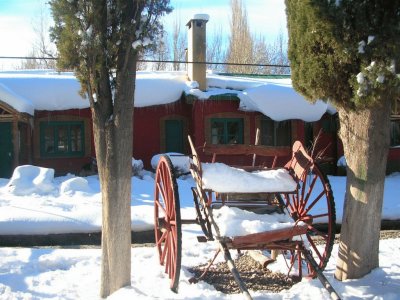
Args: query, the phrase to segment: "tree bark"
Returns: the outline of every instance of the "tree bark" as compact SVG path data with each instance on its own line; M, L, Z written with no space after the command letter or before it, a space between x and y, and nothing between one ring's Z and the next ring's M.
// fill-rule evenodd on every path
M100 296L104 298L122 287L131 285L131 193L133 129L133 100L135 80L136 55L127 56L122 52L119 66L117 72L114 99L111 93L108 73L106 71L101 77L98 90L100 95L97 96L103 105L92 108L96 152L102 196L102 255L101 278ZM105 96L106 100L100 99Z
M347 162L347 182L338 257L335 276L339 280L360 278L379 266L379 236L383 198L384 183L389 145L390 99L385 99L372 108L354 111L339 110L340 126L340 133L344 146L345 155Z
M131 198L131 168L132 146L132 101L130 101L129 106L114 112L112 121L106 121L104 125L99 122L98 118L94 118L95 145L98 161L98 165L102 196L102 248L101 297L106 297L115 291L124 286L130 285L131 267L131 210L130 206Z

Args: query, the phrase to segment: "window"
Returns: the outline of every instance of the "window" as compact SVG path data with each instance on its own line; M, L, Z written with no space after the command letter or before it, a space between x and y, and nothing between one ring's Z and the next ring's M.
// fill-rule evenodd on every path
M244 122L243 118L212 118L211 121L211 144L243 144L244 139L243 134Z
M400 146L400 119L398 120L392 120L390 123L390 145L391 147Z
M40 122L40 152L42 157L54 157L77 156L84 156L84 121L77 121L75 122Z
M261 144L268 146L291 146L291 121L282 121L278 122L271 119L265 116L261 121Z

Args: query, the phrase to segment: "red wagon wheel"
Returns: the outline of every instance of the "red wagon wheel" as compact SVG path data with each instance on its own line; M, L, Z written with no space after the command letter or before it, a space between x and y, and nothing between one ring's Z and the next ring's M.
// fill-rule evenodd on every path
M160 264L165 266L165 271L168 275L170 280L170 289L177 293L178 288L181 264L181 222L179 196L176 182L171 161L169 157L164 155L160 159L157 167L155 179L155 204L154 208L155 224L155 241L159 256Z
M320 170L315 163L309 171L309 172L300 178L298 191L294 194L282 194L285 205L291 217L296 221L302 221L308 225L308 230L305 236L302 237L304 244L311 252L320 270L324 270L330 257L334 242L336 227L335 229L336 220L335 207L332 190L329 182L327 178ZM291 251L290 268L297 267L299 277L307 276L312 277L316 277L316 271L305 261L301 250Z

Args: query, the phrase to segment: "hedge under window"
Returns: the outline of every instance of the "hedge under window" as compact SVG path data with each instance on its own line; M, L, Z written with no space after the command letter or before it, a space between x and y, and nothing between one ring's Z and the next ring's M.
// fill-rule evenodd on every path
M40 125L40 151L42 157L78 157L84 155L84 122L42 122Z
M244 122L242 118L212 118L211 121L211 144L243 144L243 132Z

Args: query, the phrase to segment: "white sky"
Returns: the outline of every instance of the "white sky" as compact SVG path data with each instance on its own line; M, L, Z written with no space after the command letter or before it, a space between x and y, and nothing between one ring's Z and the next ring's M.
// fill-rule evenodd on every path
M211 17L207 24L208 33L212 33L217 28L221 25L223 30L224 34L229 35L230 4L230 0L170 0L174 10L166 19L166 26L173 23L176 18L181 19L184 26L193 14L203 13L207 14ZM274 38L280 31L286 34L286 18L284 0L242 0L246 8L248 15L248 19L251 31L255 34L260 34L264 36L268 39Z
M45 0L0 0L0 39L1 43L0 52L0 56L26 56L32 48L32 44L35 38L35 34L32 25L37 22L41 7L47 7L47 11L50 21L51 17ZM173 12L165 18L165 28L168 30L177 18L181 20L183 26L195 13L205 13L210 15L210 20L208 23L208 33L211 34L220 26L227 39L229 32L229 28L230 0L171 0L171 4L174 8ZM266 39L274 40L277 34L281 32L286 36L286 20L284 0L243 0L247 10L250 27L254 34L265 36ZM0 70L8 69L14 63L0 59Z

